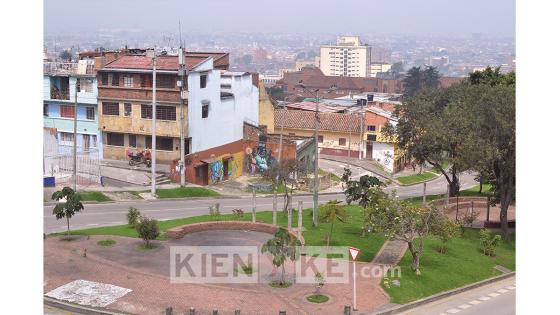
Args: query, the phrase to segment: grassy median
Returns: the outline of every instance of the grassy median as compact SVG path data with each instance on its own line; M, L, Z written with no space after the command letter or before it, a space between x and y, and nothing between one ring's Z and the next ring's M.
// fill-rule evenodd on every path
M83 201L91 201L102 202L111 201L113 200L101 192L93 191L86 191L84 192L80 192L76 193L80 196L82 202Z
M156 189L156 193L159 199L176 198L200 197L206 197L219 196L220 194L212 190L200 187L178 187L180 188L162 189Z

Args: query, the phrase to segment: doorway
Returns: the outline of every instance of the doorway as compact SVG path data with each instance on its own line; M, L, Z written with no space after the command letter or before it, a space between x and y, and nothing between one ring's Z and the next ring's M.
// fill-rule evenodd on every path
M372 159L373 149L373 144L371 142L367 142L366 145L366 159Z

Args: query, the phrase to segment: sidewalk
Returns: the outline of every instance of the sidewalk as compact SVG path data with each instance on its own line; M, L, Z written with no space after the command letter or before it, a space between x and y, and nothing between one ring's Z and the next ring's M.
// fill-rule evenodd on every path
M141 171L147 173L151 173L151 167L147 167L146 164L141 164L133 166L130 166L128 160L117 160L105 159L99 162L103 168L104 167L118 168L128 170ZM163 174L170 174L170 164L156 163L156 173Z
M391 174L384 170L381 166L376 164L374 161L365 159L351 158L339 156L325 155L321 155L319 158L327 160L350 164L364 169L373 173L385 179L389 180L393 179Z

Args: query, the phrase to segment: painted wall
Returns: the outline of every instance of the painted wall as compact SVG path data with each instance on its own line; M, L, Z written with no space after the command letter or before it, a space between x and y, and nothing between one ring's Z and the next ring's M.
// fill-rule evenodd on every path
M350 147L351 151L360 151L360 138L359 134L355 133L351 134L347 132L324 131L320 130L318 133L319 136L323 136L323 143L319 142L318 147L321 149L332 149L346 151L348 150L348 139L351 138L351 143ZM314 131L305 129L296 129L284 128L284 134L293 134L297 136L308 137L314 137ZM346 138L346 144L341 146L339 143L340 138Z
M275 133L274 118L274 107L266 91L264 84L261 82L259 82L259 125L267 125L267 133Z
M209 59L191 71L188 78L189 92L188 121L188 134L192 139L192 152L198 152L233 142L243 138L243 122L246 121L258 124L259 118L259 93L258 88L252 84L252 76L248 74L240 76L224 76L220 70L213 70L212 59ZM200 77L203 73L207 75L207 83L206 88L200 88ZM202 111L203 103L209 104L208 117L202 119ZM233 93L233 97L221 98L221 91Z
M395 157L394 145L391 143L375 142L371 142L373 147L372 153L372 157L365 157L367 158L371 158L376 161L392 173L394 169Z

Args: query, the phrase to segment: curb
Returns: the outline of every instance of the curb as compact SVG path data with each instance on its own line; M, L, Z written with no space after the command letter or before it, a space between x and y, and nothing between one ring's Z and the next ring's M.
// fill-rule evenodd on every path
M455 295L477 288L493 283L513 277L517 274L513 272L501 275L461 287L440 293L415 301L402 305L383 311L370 313L370 315L386 315L397 314L426 304L447 298L451 296Z
M54 307L68 311L75 312L80 314L89 315L129 315L133 313L126 313L113 310L81 305L56 299L50 297L44 296L44 304L50 306Z

